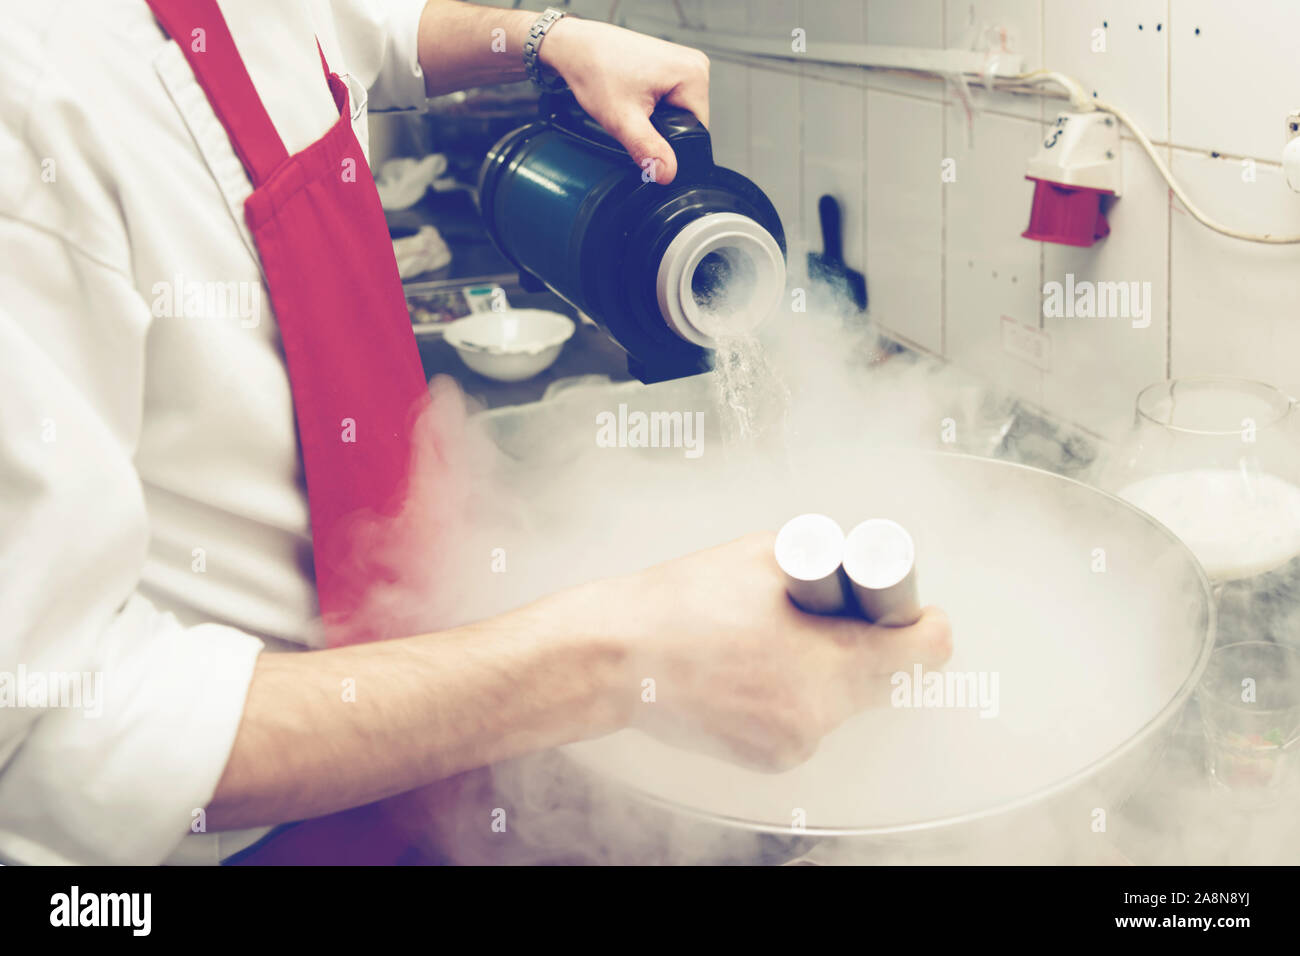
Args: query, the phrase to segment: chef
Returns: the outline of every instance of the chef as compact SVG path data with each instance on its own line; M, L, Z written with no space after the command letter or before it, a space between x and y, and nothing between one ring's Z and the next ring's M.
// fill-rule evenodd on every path
M784 596L765 533L624 577L565 591L490 621L424 634L365 617L367 595L380 576L361 557L346 569L329 557L350 546L358 515L388 515L407 488L413 418L429 400L365 149L366 111L419 108L427 96L494 82L559 79L661 184L673 181L676 160L647 117L661 99L708 119L707 61L701 53L595 21L437 0L0 0L0 617L0 860L30 863L397 861L404 847L384 826L384 800L492 762L637 724L652 734L701 742L743 763L775 769L806 759L822 735L870 701L876 676L947 658L949 627L936 610L908 629L800 614ZM647 663L673 690L653 709L637 705Z

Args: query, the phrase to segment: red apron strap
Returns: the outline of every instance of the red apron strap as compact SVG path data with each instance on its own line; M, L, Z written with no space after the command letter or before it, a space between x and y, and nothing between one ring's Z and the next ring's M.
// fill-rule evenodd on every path
M344 115L344 110L348 103L348 88L346 83L337 75L331 71L318 38L317 47L327 84L335 101L336 108L340 111L340 116Z
M180 47L255 188L261 185L289 156L257 93L235 45L216 0L146 0L163 29Z

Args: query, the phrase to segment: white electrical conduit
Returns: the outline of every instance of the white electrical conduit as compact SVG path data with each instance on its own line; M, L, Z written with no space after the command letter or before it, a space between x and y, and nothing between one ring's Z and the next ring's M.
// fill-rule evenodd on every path
M1211 230L1236 239L1265 244L1300 244L1300 235L1277 235L1250 233L1227 226L1212 219L1196 206L1178 183L1148 137L1128 113L1118 107L1090 98L1075 79L1058 72L1042 69L1024 73L1006 72L1020 58L1001 53L1002 62L985 62L992 72L982 72L972 61L987 58L985 54L969 51L962 53L963 59L971 57L969 67L953 58L958 51L924 50L843 44L820 44L831 56L805 57L819 61L883 71L927 74L946 79L959 75L971 82L1005 91L1030 93L1043 83L1053 82L1064 88L1073 108L1080 112L1100 111L1109 113L1130 130L1165 182L1193 218ZM721 52L766 58L801 59L796 55L778 54L773 41L703 34L691 28L675 29L659 26L652 31L671 40ZM866 63L849 59L850 50L874 62ZM617 0L611 10L611 18L618 6Z

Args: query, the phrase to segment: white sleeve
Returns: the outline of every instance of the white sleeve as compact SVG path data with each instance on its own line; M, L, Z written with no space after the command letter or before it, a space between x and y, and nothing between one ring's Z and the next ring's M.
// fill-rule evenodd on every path
M162 861L190 830L192 815L210 800L229 757L261 641L235 629L213 624L187 628L136 593L150 533L141 484L133 462L142 417L144 353L150 310L126 276L48 229L0 213L0 470L0 821L0 859L39 864L144 864Z
M424 74L418 59L418 26L427 0L328 0L332 12L339 43L349 70L367 87L371 112L423 108L426 101Z

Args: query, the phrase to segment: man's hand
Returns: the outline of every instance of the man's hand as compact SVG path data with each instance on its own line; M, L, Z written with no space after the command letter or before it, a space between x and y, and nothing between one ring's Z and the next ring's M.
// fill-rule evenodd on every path
M911 628L881 628L856 619L819 617L798 611L787 598L772 552L774 534L764 532L621 577L565 590L501 616L433 634L301 654L263 654L259 659L230 761L208 809L208 826L215 831L300 820L379 800L491 763L636 726L667 740L765 770L788 769L809 757L825 734L862 708L888 700L888 675L915 665L938 666L952 653L950 627L942 612L932 608ZM340 700L341 681L372 689L348 703ZM656 702L642 702L642 680L656 680Z
M655 182L670 184L678 172L674 152L648 119L659 100L690 110L706 127L708 123L709 60L700 51L596 21L565 17L552 27L541 44L539 59L563 76L581 106L628 150L629 154Z
M538 50L541 62L560 73L574 93L579 104L626 148L642 169L660 183L669 184L677 174L676 158L665 140L654 130L648 118L659 100L690 110L706 127L708 123L708 58L699 51L600 22L567 16L551 26ZM419 57L429 97L474 86L523 80L525 74L521 50L538 15L534 12L483 7L451 0L428 0L419 23ZM507 40L503 45L496 41L503 30Z
M760 770L781 771L808 760L825 734L862 709L888 702L890 674L919 664L931 669L947 661L953 648L948 617L937 608L927 608L918 624L902 628L879 627L851 617L824 617L802 613L789 601L773 556L774 534L761 532L618 579L602 581L555 596L552 611L579 626L618 636L624 647L624 678L610 706L626 722L675 744L715 754ZM648 704L640 697L644 678L655 680L656 701Z

